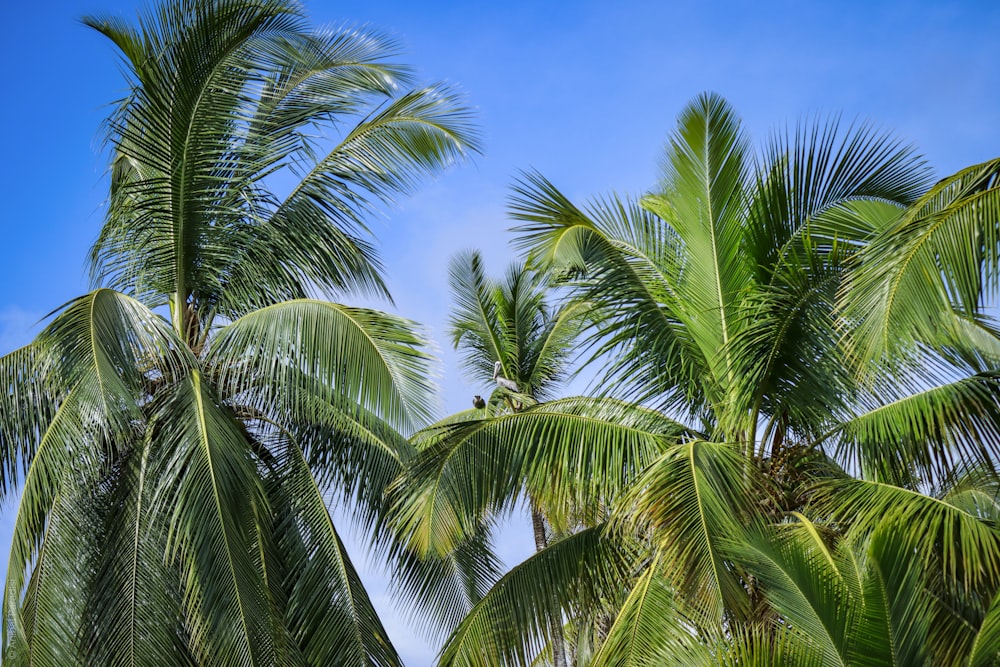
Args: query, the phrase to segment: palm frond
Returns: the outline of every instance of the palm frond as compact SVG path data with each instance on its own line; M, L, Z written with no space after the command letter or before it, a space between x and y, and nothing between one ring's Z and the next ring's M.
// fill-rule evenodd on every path
M975 316L996 291L996 278L1000 269L1000 213L1000 191L997 187L1000 160L992 160L963 170L939 182L910 207L895 225L879 234L860 255L843 294L843 316L850 324L848 334L852 352L859 364L863 365L921 341L934 342L940 324L946 322L953 309L967 317Z
M397 587L397 597L412 608L412 621L430 637L441 640L450 635L492 588L504 573L504 565L495 552L491 525L487 525L457 546L453 551L443 556L431 554L420 557L396 541L391 547L390 556L393 560L392 575Z
M988 611L972 642L968 655L968 660L963 664L969 667L987 667L996 664L997 658L1000 654L1000 591L998 591L990 602Z
M150 291L163 295L178 293L183 304L195 289L209 290L217 278L211 272L227 253L228 223L241 217L239 197L234 196L254 171L229 159L234 140L251 111L253 97L249 90L260 61L248 44L254 36L294 33L304 27L294 4L273 0L251 4L222 0L200 4L186 0L158 6L141 15L136 28L121 30L121 23L87 17L84 22L112 39L122 50L132 90L108 121L108 140L115 152L115 161L126 168L114 174L108 220L91 254L95 281L106 279L115 287L141 296Z
M440 427L395 485L395 519L398 530L408 544L419 553L448 553L486 519L512 510L523 487L531 498L555 513L548 520L560 523L560 512L609 505L662 450L688 432L684 427L656 412L611 399L572 398L542 403L521 412Z
M455 307L450 318L450 330L453 346L463 351L462 366L476 380L492 384L494 364L500 363L499 374L517 384L517 392L527 397L530 402L549 398L554 384L564 378L575 339L580 335L587 309L583 303L571 303L556 307L550 304L548 275L523 263L512 263L501 281L487 277L478 251L454 256L449 267L450 284ZM511 397L522 404L525 398Z
M169 517L167 546L170 560L180 566L184 583L183 600L194 652L199 662L208 661L236 665L272 664L284 630L274 619L260 559L254 555L261 553L258 525L270 519L269 504L245 437L231 415L220 406L199 371L192 371L189 377L178 383L163 400L155 418L160 428L151 445L158 462L154 474L159 483L149 511L165 513Z
M4 664L55 666L77 663L84 629L80 621L94 561L102 546L95 525L91 494L95 480L95 469L66 466L60 473L59 491L53 498L47 514L47 522L30 570L30 577L21 597L15 587L18 575L15 562L9 563L6 595Z
M696 626L679 607L676 590L661 576L658 557L646 569L632 588L593 661L594 667L651 667L662 664L712 665L710 651L697 635Z
M49 395L52 417L46 422L36 421L29 426L38 429L37 443L26 441L22 452L27 468L24 474L20 504L16 517L4 597L5 623L19 624L17 608L24 593L25 578L36 564L56 502L68 492L62 486L89 465L92 480L137 432L137 424L141 423L140 402L146 383L181 372L189 360L172 350L176 341L165 322L140 304L124 295L101 289L70 302L34 342L34 354L19 361L33 365L17 372L34 374ZM5 638L10 636L10 624L5 627Z
M230 272L220 311L230 316L245 314L250 308L268 305L274 297L293 298L300 296L310 284L328 291L342 292L356 289L388 297L381 275L382 268L371 242L365 221L379 201L391 201L397 194L412 191L420 176L442 169L478 149L470 114L456 90L443 87L431 87L407 92L360 121L323 157L319 159L285 198L254 213L258 218L246 240L245 253L235 258L225 271Z
M36 450L38 436L52 420L58 405L58 392L55 387L50 387L45 368L45 357L38 344L32 344L13 351L0 358L0 453L0 498L7 499L27 471ZM53 383L58 387L58 380Z
M630 492L616 507L617 521L633 530L651 534L664 574L684 599L686 605L710 621L720 619L725 611L741 617L750 609L747 595L724 551L723 544L742 534L741 524L752 526L756 522L752 495L753 479L740 452L730 445L695 440L670 447L632 484Z
M765 146L758 170L758 179L749 214L748 237L749 252L755 258L759 284L771 283L773 270L785 260L784 254L804 233L815 234L853 245L866 241L871 237L872 227L856 224L828 224L834 222L860 222L853 214L859 211L889 211L889 216L896 215L922 195L930 183L927 163L910 147L866 123L851 124L844 130L838 116L798 123L792 132L788 128L774 132Z
M750 164L749 141L734 110L719 95L701 94L680 113L677 128L668 141L667 151L662 164L663 174L662 193L645 197L643 204L673 227L685 249L686 260L677 290L686 312L684 317L689 334L701 350L717 383L726 388L734 381L732 362L725 350L738 330L739 296L752 279L751 266L741 246L746 232L747 181Z
M693 415L704 408L706 385L711 392L711 382L701 382L711 374L707 362L684 324L677 292L683 256L683 244L667 222L638 204L613 197L582 211L545 178L537 174L529 174L515 187L510 206L511 217L524 223L513 230L521 234L514 244L527 251L536 263L569 274L579 302L589 305L590 336L584 342L594 349L590 360L605 364L604 377L598 386L600 391L641 402L652 402L665 409L678 406ZM634 346L637 335L643 342Z
M961 464L972 461L987 463L996 460L1000 420L1000 385L995 373L989 372L964 377L910 394L901 393L898 378L896 387L886 386L879 397L872 396L854 407L869 410L843 420L830 434L835 442L836 456L869 478L901 483L915 474L927 478L940 478Z
M289 590L284 621L306 664L327 664L397 666L401 663L376 613L330 515L324 496L297 443L288 443L283 452L283 470L270 490L277 507L274 529L276 546L287 573L284 585Z
M841 572L843 554L836 553L823 541L815 525L800 514L796 523L778 525L772 533L749 536L745 541L733 542L734 557L746 565L755 578L755 583L763 588L769 606L779 613L783 623L790 626L798 642L806 646L806 652L819 656L823 665L854 665L851 645L856 611L855 606L860 604L847 576Z
M563 610L576 605L586 605L588 600L598 599L608 591L614 591L625 573L628 558L619 545L601 535L602 528L588 528L551 544L508 572L472 609L445 644L439 664L448 666L479 667L529 664L547 645L552 625L558 623L561 627Z
M908 540L908 554L904 560L916 562L928 572L936 571L957 590L970 591L1000 585L1000 535L979 517L946 500L925 495L915 491L876 481L844 479L824 482L818 487L817 511L841 523L851 539L862 540L875 529L886 525L886 531L895 531Z
M302 372L327 388L331 395L353 402L399 428L413 428L429 420L433 387L428 366L429 356L422 350L423 340L411 321L376 311L313 300L298 300L267 307L245 316L223 329L214 341L208 354L208 362L218 369L220 383L227 395L236 396L241 388L262 385L295 387Z
M103 542L98 551L83 617L88 631L83 639L81 652L89 663L124 667L155 666L167 661L173 664L194 666L197 662L188 647L190 641L182 620L182 587L176 570L167 563L167 519L149 511L157 481L150 479L150 442L147 438L122 457L105 483L109 487L105 499L108 509L102 519L101 533Z

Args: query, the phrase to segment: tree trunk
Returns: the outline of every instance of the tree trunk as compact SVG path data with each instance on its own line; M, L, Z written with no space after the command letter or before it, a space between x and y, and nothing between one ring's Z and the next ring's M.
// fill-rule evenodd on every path
M565 642L561 618L553 621L551 629L551 639L554 667L567 667L565 652ZM531 516L536 552L543 551L548 545L544 517L536 508L532 501L531 506Z

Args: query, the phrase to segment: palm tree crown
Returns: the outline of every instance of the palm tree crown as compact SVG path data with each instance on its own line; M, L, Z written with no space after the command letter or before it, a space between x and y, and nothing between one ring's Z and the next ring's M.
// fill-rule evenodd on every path
M131 88L106 123L111 155L111 192L106 220L91 255L96 290L65 305L34 343L3 358L0 369L10 391L0 412L4 493L23 487L4 597L4 662L12 664L254 664L393 665L399 662L331 520L328 502L349 499L359 521L383 537L384 492L411 448L400 434L427 421L432 391L422 337L414 324L392 315L315 298L358 290L387 295L365 219L375 206L414 186L419 176L445 167L477 147L469 115L453 91L439 87L411 89L408 69L392 62L396 47L380 34L359 29L315 30L308 26L297 3L274 0L177 0L152 7L133 25L112 17L84 19L118 47ZM169 304L169 323L156 310Z
M479 623L469 646L448 656L451 664L519 664L545 647L545 620L566 612L572 623L593 623L593 600L609 614L590 631L593 650L578 660L599 665L722 664L989 664L996 659L1000 542L992 523L1000 442L1000 391L996 378L998 339L983 311L1000 254L999 161L976 165L933 185L924 161L910 149L864 125L843 128L835 119L778 133L756 154L733 109L717 95L702 95L685 108L667 145L661 184L638 201L612 197L579 208L540 175L529 175L516 189L511 212L520 222L518 243L539 265L559 267L569 290L590 307L592 362L604 367L601 397L575 399L576 428L536 409L509 416L502 429L483 430L459 453L477 462L479 491L449 480L447 497L413 512L412 535L445 546L473 527L485 508L506 508L517 491L507 480L536 476L547 497L579 506L608 508L610 518L596 541L555 552L517 584L517 592ZM525 616L515 628L499 619Z

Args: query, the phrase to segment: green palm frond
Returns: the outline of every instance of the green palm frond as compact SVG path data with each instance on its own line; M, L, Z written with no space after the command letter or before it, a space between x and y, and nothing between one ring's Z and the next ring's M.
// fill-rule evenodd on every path
M269 503L246 440L231 414L221 407L199 371L192 371L189 377L178 383L163 401L155 418L160 428L151 445L158 462L155 473L160 482L150 512L164 512L169 518L167 547L171 560L181 567L184 584L183 601L197 660L248 665L273 663L284 627L277 626L268 596L264 566L256 555L263 549L258 526L270 517Z
M868 240L876 228L861 224L870 218L857 212L886 212L892 218L922 195L929 183L929 170L924 159L900 141L866 123L852 124L844 130L838 117L798 123L792 132L786 128L773 133L761 154L757 183L749 213L748 238L751 256L755 257L758 285L773 282L772 271L786 261L785 252L806 233L849 244Z
M704 94L697 98L679 115L677 128L669 140L663 166L662 193L645 197L643 205L668 222L684 246L687 259L677 287L689 334L701 350L718 385L724 388L732 384L735 370L728 354L715 352L726 347L738 331L739 296L751 279L751 266L740 245L745 232L744 212L747 202L746 182L750 165L749 141L734 110L719 96Z
M36 421L32 426L39 429L37 444L24 449L25 460L31 460L23 477L21 500L16 517L5 592L5 638L10 638L10 622L19 625L17 608L23 596L25 577L38 567L37 560L55 504L72 488L72 480L87 477L86 466L93 468L90 479L95 479L111 457L136 435L136 422L140 418L139 399L145 384L180 371L187 360L172 350L174 340L167 323L140 304L111 290L98 290L69 303L33 343L33 354L19 360L32 362L28 372L42 373L37 386L47 388L54 412L47 422Z
M273 527L276 546L286 573L283 583L287 588L288 597L284 620L305 664L377 665L383 667L401 664L332 520L324 495L298 445L290 442L283 452L284 464L282 474L276 479L271 492L281 511L277 516Z
M245 316L225 328L213 342L208 357L209 364L218 368L220 385L227 388L227 394L235 395L238 388L262 384L276 387L295 386L303 369L324 386L331 395L351 400L399 428L411 428L427 422L432 409L429 397L434 393L428 365L429 357L422 349L423 340L411 321L372 310L313 300L298 300L267 307Z
M850 564L850 555L835 551L825 542L816 526L804 516L798 515L795 523L778 525L771 533L750 536L745 541L733 543L734 556L748 567L765 593L768 604L780 615L782 622L790 626L798 642L824 665L844 667L853 663L852 644L858 592L852 588L850 578L842 572L845 557Z
M781 625L791 629L792 648L797 656L795 664L852 665L902 665L927 664L926 641L934 616L934 600L925 588L924 570L920 562L908 557L913 541L894 527L880 528L858 543L842 540L830 546L818 526L799 514L795 522L777 526L770 535L760 534L733 546L738 558L744 561L765 594L769 605L779 616Z
M583 303L550 304L550 279L547 274L522 263L511 264L502 280L495 280L487 276L479 252L469 252L453 257L449 269L451 291L455 304L450 320L450 332L453 345L463 351L462 366L477 381L492 384L494 363L501 362L500 375L516 383L523 397L511 396L517 402L544 400L551 396L553 386L567 375L569 357L584 325L587 309Z
M990 602L988 611L971 644L967 661L962 663L968 667L986 667L995 665L1000 654L1000 591L998 591Z
M514 229L521 234L514 243L543 265L579 276L579 281L570 280L578 292L578 300L589 308L590 337L584 342L594 350L589 360L606 365L599 391L629 397L637 402L652 402L666 409L677 406L692 414L702 411L706 386L699 380L708 374L708 365L680 316L677 287L682 264L682 243L667 222L637 204L613 198L581 211L553 185L539 174L529 174L515 187L509 213L522 224ZM636 336L642 337L641 345L633 346Z
M122 666L154 666L169 660L173 665L197 665L189 647L190 639L182 621L182 588L175 571L166 562L166 518L150 512L156 481L151 479L150 442L147 440L121 458L106 483L112 489L106 496L107 510L102 518L103 544L98 547L93 577L83 616L88 629L81 652L89 663Z
M914 474L928 478L939 477L969 461L988 463L996 460L1000 421L1000 387L996 373L988 372L959 378L947 383L912 393L901 393L898 387L886 386L879 397L873 396L855 408L869 408L860 414L843 420L832 432L838 458L855 467L868 478L902 482Z
M878 530L872 536L868 551L868 570L863 585L865 619L863 625L856 631L865 648L855 658L855 664L872 666L888 664L901 665L928 664L927 635L932 623L932 600L926 593L923 584L921 567L911 559L913 544L909 536L894 530Z
M535 554L503 576L472 609L445 644L439 664L451 666L483 667L505 665L526 665L546 647L553 623L561 625L563 611L574 605L585 605L616 589L626 572L629 555L623 546L602 535L602 528L589 528L557 541Z
M448 166L478 148L470 116L458 91L440 86L411 91L360 121L349 133L310 169L287 197L279 202L261 202L262 209L253 213L259 220L250 225L243 252L227 266L228 279L220 311L231 317L274 302L275 296L285 299L301 297L310 290L310 285L337 292L356 289L388 297L381 275L382 270L365 221L379 201L391 201L395 195L413 190L420 175Z
M616 507L616 521L629 528L651 536L663 569L662 573L684 599L686 605L710 621L720 619L725 611L742 618L749 610L747 594L723 549L724 543L742 534L744 525L752 526L755 522L751 492L753 477L745 465L740 450L730 445L694 440L669 447L631 486L630 492ZM755 490L765 487L757 483Z
M513 350L504 334L502 318L508 314L503 311L501 300L511 301L496 282L486 275L481 257L478 252L468 252L453 257L449 266L449 283L455 305L449 320L450 333L453 346L464 351L462 361L463 367L476 381L491 382L494 363L500 360L505 377L517 379L516 340ZM541 309L540 294L528 302L519 304L529 317L534 315Z
M935 341L935 351L951 364L972 373L985 373L1000 367L1000 332L993 318L982 312L969 318L954 312L949 326L942 331L940 339Z
M247 94L259 65L253 49L247 47L251 39L297 31L304 26L293 4L271 0L252 4L219 0L210 3L178 2L161 5L141 15L136 29L119 30L120 23L89 17L83 21L112 39L122 50L132 91L108 121L108 138L115 151L115 162L124 162L127 168L114 175L108 221L92 253L96 280L106 276L121 291L180 293L185 301L195 287L206 288L217 279L211 272L226 251L228 222L240 217L237 191L243 187L254 170L230 160L235 133L248 116L252 98Z
M959 470L945 481L937 496L951 505L995 527L1000 525L1000 481L993 466L973 466Z
M214 0L206 3L175 1L142 16L135 29L115 19L89 18L84 21L113 40L123 54L132 90L108 121L108 139L113 149L112 191L108 217L91 255L94 283L105 283L158 306L172 298L179 328L189 329L180 306L191 306L205 329L217 313L233 320L255 308L321 291L361 290L387 296L381 266L364 220L377 204L411 190L423 174L435 172L478 150L478 140L468 108L455 88L435 86L399 91L411 82L408 69L391 61L398 49L392 41L370 30L310 31L293 3ZM299 180L286 197L278 200L269 188L276 177L289 172Z
M853 375L842 363L843 350L835 330L834 306L842 271L841 251L835 246L823 252L806 236L801 248L787 250L779 267L770 267L773 282L746 289L739 331L730 342L730 351L738 378L734 386L734 405L743 408L727 412L724 432L753 432L762 416L770 419L770 429L760 435L762 453L766 445L781 444L788 430L803 437L828 422L832 414L847 410L847 402L854 391ZM811 387L812 391L802 391L802 387Z
M53 666L78 663L80 652L79 642L82 629L79 622L83 612L84 598L94 558L102 546L93 521L93 507L89 495L94 482L92 470L70 470L68 466L62 470L58 493L54 496L48 509L44 534L39 541L23 596L15 589L18 573L23 583L23 572L16 572L16 563L9 563L6 595L4 664Z
M1000 534L978 516L963 509L969 505L957 498L958 504L953 504L945 498L936 498L912 490L874 481L843 479L824 482L818 488L817 511L840 523L851 539L864 540L874 529L884 526L907 539L909 552L905 560L918 562L926 571L936 571L957 590L980 590L983 586L994 587L1000 584Z
M403 478L396 484L395 521L402 537L419 553L447 553L489 516L502 515L513 508L523 489L542 506L554 510L550 520L559 523L569 518L561 514L576 508L593 508L609 505L625 487L671 443L689 433L683 426L657 412L612 399L571 398L542 403L517 413L443 426L408 467Z
M694 624L679 607L676 590L662 577L659 566L660 560L656 557L632 588L607 635L606 639L593 661L594 667L651 667L662 664L712 665L710 651L697 636Z
M843 295L843 317L852 324L849 334L851 349L858 363L864 364L913 345L915 341L934 341L939 329L953 309L967 317L976 316L991 295L995 295L1000 249L1000 189L996 188L1000 159L967 168L939 182L910 207L895 225L879 234L860 255Z
M38 344L30 344L0 357L0 462L0 496L4 499L17 489L17 485L27 471L37 446L36 437L51 421L57 408L58 380L49 385L45 368L45 356Z
M503 564L495 552L491 525L487 525L457 546L453 551L444 556L428 555L419 557L403 545L394 542L390 555L394 562L392 575L399 588L397 596L413 608L412 617L418 627L433 639L444 640L488 593L504 573Z

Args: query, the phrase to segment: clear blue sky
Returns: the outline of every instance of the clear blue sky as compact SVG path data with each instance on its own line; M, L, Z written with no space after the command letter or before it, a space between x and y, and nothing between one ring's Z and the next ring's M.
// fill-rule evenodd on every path
M582 199L609 191L640 192L653 185L662 144L683 105L700 91L713 90L730 99L759 140L778 125L812 114L838 112L846 119L871 120L921 149L940 176L1000 154L1000 4L993 0L942 2L819 1L503 2L483 3L305 1L314 23L367 23L399 37L409 61L427 81L445 80L461 84L478 113L485 142L485 155L438 178L375 223L399 313L425 323L442 349L442 411L460 410L486 388L464 384L446 342L447 261L458 249L483 248L494 273L502 270L511 256L504 205L509 183L520 169L538 169L574 198ZM99 123L124 87L111 46L76 20L85 13L133 15L140 3L127 0L6 0L0 30L0 61L5 64L0 109L0 202L4 260L0 266L0 354L31 339L37 319L88 288L83 261L100 225L107 184L99 139ZM364 570L408 665L431 665L430 651L393 613L375 568ZM530 548L529 528L515 525L504 540L504 554L511 562ZM6 561L12 501L6 502L0 522L0 565Z

